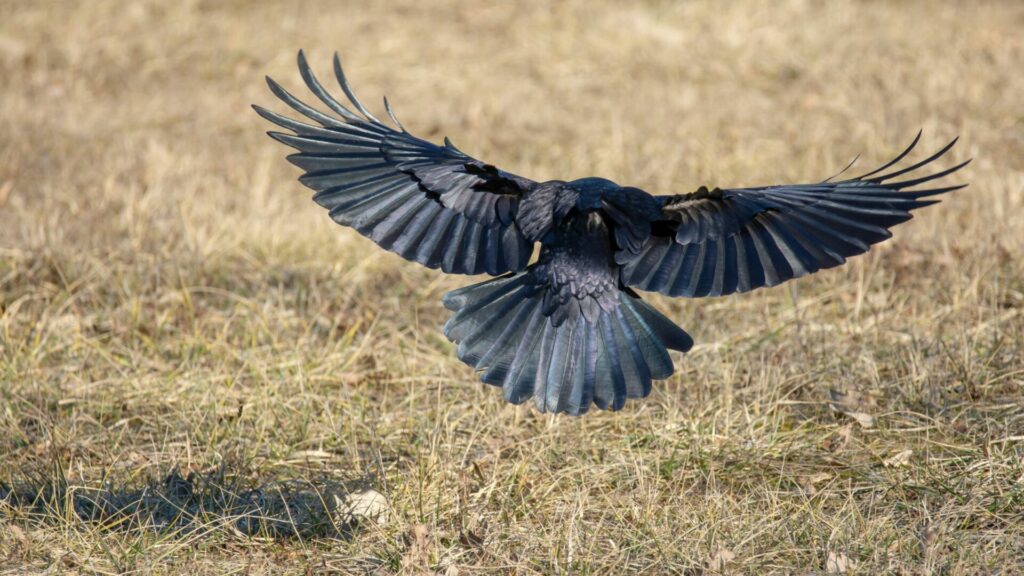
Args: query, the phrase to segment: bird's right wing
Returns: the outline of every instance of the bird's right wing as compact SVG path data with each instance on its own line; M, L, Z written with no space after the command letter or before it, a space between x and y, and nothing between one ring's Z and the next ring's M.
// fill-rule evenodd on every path
M253 107L263 117L292 133L269 132L273 138L300 151L287 159L306 171L299 181L317 192L313 200L330 211L331 218L340 224L352 227L384 248L408 259L448 273L497 275L526 268L533 247L514 222L521 196L535 185L533 181L503 171L460 152L447 139L441 147L409 134L400 124L385 101L385 106L398 131L375 118L352 93L335 54L334 67L338 82L355 112L330 95L313 75L301 50L298 56L299 69L307 86L335 115L327 114L304 104L268 77L270 90L285 103L317 124L296 121L258 106Z
M901 180L897 178L930 164L951 149L955 140L935 154L911 166L884 173L913 150L921 134L894 160L868 174L840 181L734 189L702 189L690 194L655 197L661 204L661 215L650 223L651 235L638 254L623 250L617 254L625 284L641 289L660 292L672 296L715 296L775 285L790 279L842 264L848 257L867 252L871 245L891 237L890 228L911 218L911 211L937 202L933 197L966 186L954 185L922 189L917 187L956 172L970 161L928 175Z

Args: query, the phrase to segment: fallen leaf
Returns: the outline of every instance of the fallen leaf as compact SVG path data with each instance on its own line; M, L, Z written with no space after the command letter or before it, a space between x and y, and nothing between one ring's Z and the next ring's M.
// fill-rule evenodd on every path
M800 478L800 483L805 493L812 496L817 493L817 489L815 485L819 483L832 479L832 475L826 472L819 472L812 475L806 476Z
M830 551L828 554L826 564L826 572L829 574L846 574L851 566L851 562L845 554Z
M413 525L409 530L406 536L406 539L410 548L414 550L424 551L428 546L429 528L424 524L419 523Z
M734 560L736 556L735 553L719 545L714 552L709 558L706 563L708 570L715 572L723 572L730 561Z
M826 439L824 443L824 447L831 452L840 452L848 445L852 435L852 424L847 424L840 427L836 430L835 434Z
M430 564L432 552L431 542L429 537L430 533L429 528L423 524L415 524L410 529L405 536L405 541L408 547L402 559L402 565L411 568L422 568L425 575L427 568Z
M875 424L875 417L861 409L860 395L854 392L843 392L830 388L829 392L831 400L830 405L832 409L845 415L855 420L862 428L872 428Z
M828 480L832 478L831 474L827 472L819 472L812 475L805 477L805 481L812 483L819 483Z
M883 461L883 465L886 467L890 467L894 468L907 466L908 465L913 454L913 450L907 449L897 453L889 458Z
M925 519L925 521L918 531L918 535L923 551L926 555L930 553L935 542L938 532L937 528L929 521Z
M27 551L29 548L29 542L27 537L22 529L16 525L10 524L8 527L14 537L17 541L23 551Z
M287 462L301 462L317 460L326 460L330 459L334 456L332 453L320 450L299 450L289 454L286 459Z

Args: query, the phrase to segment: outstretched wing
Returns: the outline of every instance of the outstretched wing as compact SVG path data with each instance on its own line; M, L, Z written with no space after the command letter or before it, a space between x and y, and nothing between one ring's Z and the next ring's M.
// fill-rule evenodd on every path
M967 184L920 189L916 188L964 168L968 161L930 175L897 179L936 161L953 147L955 139L935 154L911 166L885 173L914 149L920 137L920 132L908 148L896 158L868 174L836 182L831 178L820 183L709 191L703 187L692 194L656 197L662 202L661 216L651 224L651 237L637 255L623 250L616 257L623 266L622 278L628 285L673 296L716 296L773 286L790 279L842 264L848 257L866 252L872 245L891 237L890 228L911 218L911 211L937 202L933 197L963 187Z
M500 170L460 152L447 139L441 147L409 134L395 117L385 98L385 109L399 129L393 129L373 116L354 95L344 76L337 54L334 59L334 72L354 111L330 95L312 73L301 50L298 56L298 68L308 88L334 115L329 114L304 104L268 77L269 88L276 96L315 124L296 121L255 105L254 109L263 117L292 133L268 132L271 137L300 151L287 159L306 171L299 181L316 192L314 199L338 223L355 229L384 248L423 265L450 273L495 275L524 269L533 249L514 222L520 198L535 182Z

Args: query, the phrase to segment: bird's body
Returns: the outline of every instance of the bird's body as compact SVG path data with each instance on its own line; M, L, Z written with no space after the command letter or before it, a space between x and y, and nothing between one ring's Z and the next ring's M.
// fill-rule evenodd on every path
M384 103L398 131L377 120L352 94L336 57L335 73L355 112L334 99L312 75L301 52L298 65L308 87L337 117L310 108L270 80L271 90L294 109L318 124L299 122L257 107L259 114L292 132L270 135L300 151L288 159L307 172L299 180L317 192L313 199L329 210L332 218L409 260L453 274L489 274L497 278L448 293L443 304L455 313L444 328L447 337L458 344L458 357L478 371L483 381L503 388L506 399L515 404L533 398L539 410L582 414L592 405L619 410L627 399L647 396L652 380L667 378L674 369L668 350L688 351L694 343L687 333L642 300L633 289L656 291L671 296L717 296L769 286L839 264L890 236L888 228L911 218L910 211L935 202L928 198L963 186L907 190L958 170L967 163L924 177L893 181L930 163L951 149L952 143L922 162L884 174L912 150L918 140L893 161L870 173L843 181L737 189L701 188L690 194L658 196L601 178L537 182L504 171L466 155L447 141L440 147L408 134ZM530 263L534 244L541 245L537 261Z

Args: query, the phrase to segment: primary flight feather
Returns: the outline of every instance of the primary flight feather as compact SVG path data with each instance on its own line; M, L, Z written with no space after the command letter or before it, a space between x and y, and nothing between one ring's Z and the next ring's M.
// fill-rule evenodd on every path
M458 345L458 357L478 371L483 382L502 387L506 400L517 404L532 398L539 410L583 414L593 403L603 409L619 410L628 398L643 398L650 392L652 380L668 378L675 370L668 350L687 351L694 345L690 336L639 297L633 288L677 296L717 296L769 286L840 264L892 235L888 228L910 219L912 210L938 202L933 198L966 185L921 187L962 168L968 161L922 177L915 174L951 150L955 140L928 158L901 169L893 168L916 147L920 135L894 160L867 174L838 181L737 189L701 188L689 194L656 196L600 178L538 182L504 171L466 155L447 140L439 146L411 135L398 121L385 98L385 108L395 128L374 117L353 94L336 54L333 70L349 104L340 102L316 79L301 51L297 61L304 83L329 112L306 105L268 77L270 91L308 121L297 121L255 105L258 114L289 132L269 132L273 138L299 151L287 159L305 171L299 180L316 192L314 200L328 210L331 218L405 258L448 273L500 276L446 294L443 304L455 313L443 328L446 336ZM541 243L539 259L530 264L534 243Z

